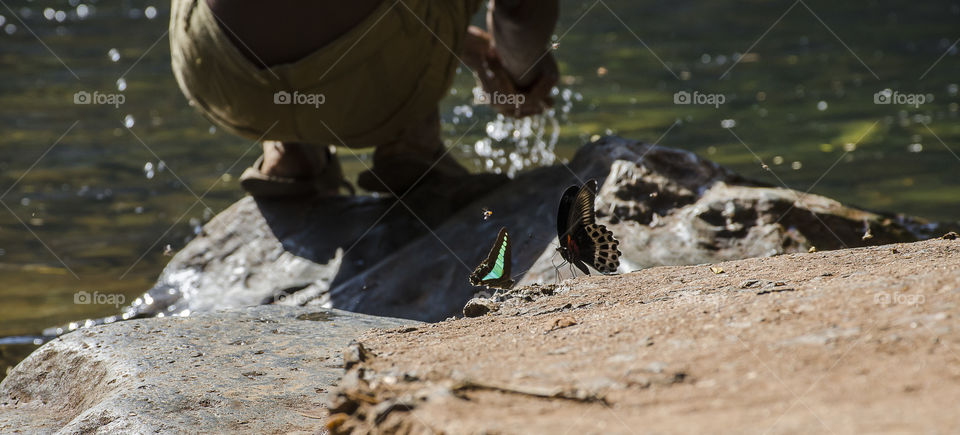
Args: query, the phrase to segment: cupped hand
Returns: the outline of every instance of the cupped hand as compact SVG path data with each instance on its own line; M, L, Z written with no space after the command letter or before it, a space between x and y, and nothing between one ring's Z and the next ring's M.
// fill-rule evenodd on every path
M550 94L559 76L556 62L551 53L547 51L535 66L527 73L536 77L529 85L521 88L504 67L494 46L490 34L475 26L470 26L464 46L463 60L474 72L484 92L482 102L491 106L499 113L516 118L524 117L542 113L545 109L554 106Z

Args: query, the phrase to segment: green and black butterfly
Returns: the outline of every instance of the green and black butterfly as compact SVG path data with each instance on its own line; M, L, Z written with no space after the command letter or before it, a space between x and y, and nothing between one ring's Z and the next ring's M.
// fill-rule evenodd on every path
M475 286L484 286L508 290L515 284L510 275L511 267L511 252L508 235L506 228L501 228L498 235L495 243L486 258L474 271L469 278L470 283Z
M557 249L565 261L574 265L584 273L589 275L588 264L600 272L607 274L616 272L619 266L619 258L621 253L618 249L619 241L614 238L613 233L603 225L596 223L594 205L597 188L596 180L591 179L582 186L571 186L564 192L559 205L557 222L558 238L560 245Z

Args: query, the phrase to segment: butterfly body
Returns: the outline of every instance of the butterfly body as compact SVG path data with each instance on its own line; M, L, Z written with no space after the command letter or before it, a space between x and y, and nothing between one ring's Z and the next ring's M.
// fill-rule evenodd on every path
M597 186L596 180L590 180L582 186L570 186L564 193L559 204L557 225L559 245L557 250L565 260L586 274L589 274L588 265L602 273L615 273L619 265L619 257L621 253L618 249L619 242L604 225L596 223L594 205Z
M498 234L497 239L486 258L474 271L469 278L470 283L475 286L485 286L493 288L509 289L515 284L510 275L511 267L511 252L508 233L505 228L501 228Z

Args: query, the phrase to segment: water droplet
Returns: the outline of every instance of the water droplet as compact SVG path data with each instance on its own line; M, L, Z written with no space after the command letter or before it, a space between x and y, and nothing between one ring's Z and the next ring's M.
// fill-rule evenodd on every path
M120 57L120 54L118 50L114 48L111 48L108 52L108 57L109 57L111 61L115 62L119 61Z
M127 88L127 84L124 78L119 78L116 83L117 87L118 90L122 92L123 91Z
M828 103L825 101L819 101L817 104L817 108L819 111L823 111L827 110L828 106Z
M709 54L705 53L701 55L700 61L704 64L708 64L711 62L712 58Z
M908 146L908 151L913 153L917 153L922 152L923 148L923 145L919 143L913 143Z
M6 32L9 36L16 32L17 28L13 23L9 23L11 24L7 24L4 28L5 34Z
M143 170L147 179L151 179L154 178L155 174L154 166L152 162L146 162L143 168Z
M55 10L51 8L45 8L43 12L43 16L48 20L53 20L55 16Z
M2 15L0 15L0 26L1 26L6 22L6 18Z
M144 210L144 207L142 206L137 206L134 210L135 213L138 214L142 214Z
M126 128L131 128L135 125L135 120L133 116L131 115L126 115L123 121Z
M799 161L794 161L793 163L792 161L791 168L794 170L798 170L802 168L802 163Z
M31 201L29 197L25 197L21 199L20 204L23 206L29 206L29 205Z
M151 20L155 18L157 14L157 12L156 8L152 6L147 6L144 11L144 14L147 19L151 19Z
M721 127L724 128L728 129L732 128L736 126L736 121L732 119L726 119L721 121Z
M66 14L65 12L61 10L62 11L57 11L54 15L55 20L58 22L63 22L66 18Z
M76 7L76 13L78 18L81 19L85 19L89 14L89 10L88 6L84 4L81 4Z
M854 143L846 143L844 146L844 150L847 152L852 152L856 150L856 144Z
M784 160L785 159L781 156L776 156L773 158L773 162L775 165L779 165L783 164Z

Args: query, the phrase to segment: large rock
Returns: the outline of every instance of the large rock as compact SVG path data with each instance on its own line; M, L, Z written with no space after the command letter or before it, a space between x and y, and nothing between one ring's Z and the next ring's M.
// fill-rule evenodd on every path
M316 432L324 415L328 391L342 375L342 350L354 337L371 328L391 328L416 322L314 308L262 306L238 310L208 313L191 316L132 320L84 329L64 335L44 345L16 367L0 385L0 433L155 433L207 433L240 432L265 433Z
M583 147L569 164L532 170L444 220L442 215L418 216L389 198L344 198L312 202L256 201L247 197L209 222L200 236L174 257L152 289L125 311L125 318L184 313L268 303L333 307L356 312L432 321L459 314L465 302L477 291L466 278L486 254L500 226L506 226L513 238L513 269L521 285L558 279L555 224L558 198L567 186L593 178L603 182L596 207L601 220L619 237L623 254L621 272L661 265L683 265L798 252L913 241L945 232L948 228L906 217L880 214L852 208L822 197L751 181L689 152L609 137ZM488 220L481 218L483 206L494 212Z

